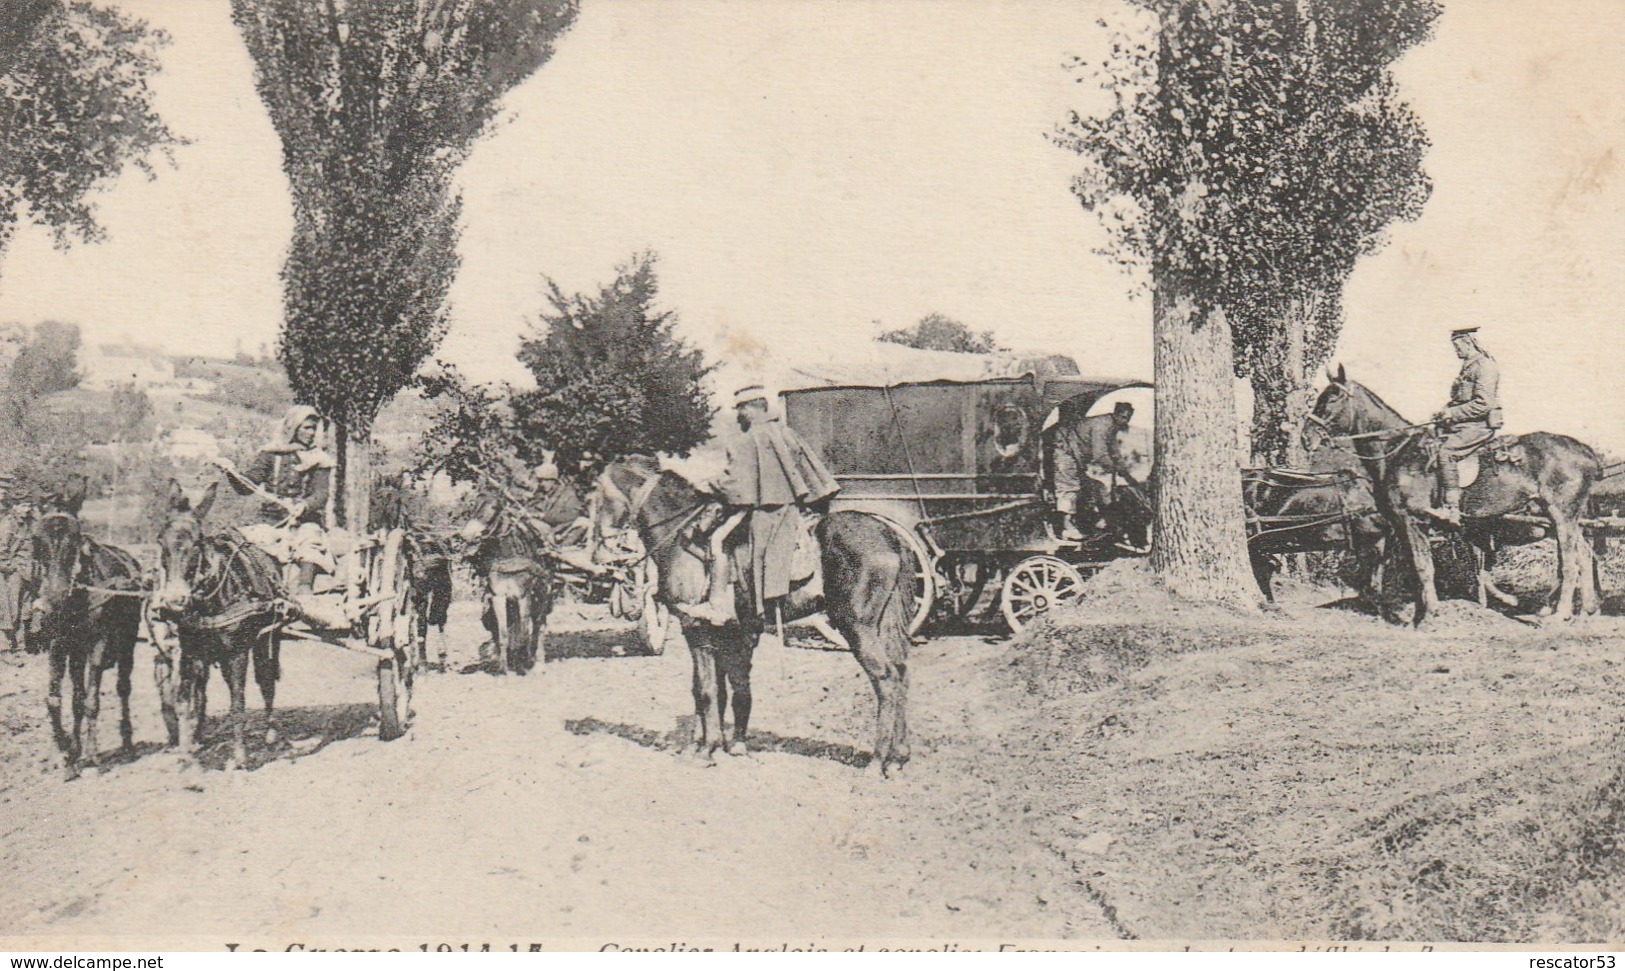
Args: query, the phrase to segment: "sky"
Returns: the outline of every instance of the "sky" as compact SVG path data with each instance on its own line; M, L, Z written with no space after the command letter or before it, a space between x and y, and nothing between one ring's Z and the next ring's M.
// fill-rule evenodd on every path
M637 251L658 253L663 306L679 313L681 333L743 375L762 359L809 361L939 311L1020 349L1073 354L1086 374L1151 377L1150 300L1130 297L1131 280L1095 251L1105 237L1068 191L1078 160L1047 139L1070 108L1092 109L1100 95L1063 66L1071 54L1099 59L1107 36L1095 21L1122 13L1112 0L777 0L582 1L581 15L548 64L507 98L505 118L465 165L462 267L452 295L452 329L439 354L478 379L523 379L513 351L544 308L544 278L572 292L597 288ZM1449 0L1434 39L1401 62L1399 80L1434 142L1426 163L1436 188L1419 221L1395 227L1385 250L1364 260L1347 287L1348 322L1337 355L1350 372L1414 418L1441 406L1457 366L1446 335L1453 326L1482 325L1482 341L1501 362L1509 431L1556 430L1625 452L1625 396L1614 389L1625 364L1618 323L1625 287L1620 155L1625 126L1625 5L1609 0L1540 4L1511 0ZM279 271L292 225L277 139L252 87L251 65L221 0L122 0L121 5L172 34L155 98L170 127L193 140L154 181L132 172L98 196L108 241L58 253L45 232L24 230L0 261L0 321L75 320L91 341L128 338L216 356L272 343L281 320Z

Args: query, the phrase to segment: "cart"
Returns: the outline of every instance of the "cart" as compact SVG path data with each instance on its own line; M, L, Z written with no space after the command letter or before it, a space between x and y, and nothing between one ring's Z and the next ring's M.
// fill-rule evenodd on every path
M1103 414L1125 399L1137 407L1126 441L1127 454L1150 456L1151 386L1145 382L1033 373L982 380L815 387L784 392L786 422L820 454L842 488L831 503L832 512L849 508L874 515L891 528L912 559L915 610L909 624L911 635L934 623L998 621L1018 632L1044 612L1078 599L1089 577L1116 560L1146 555L1148 548L1101 538L1073 543L1058 537L1053 524L1053 445L1050 432L1063 414ZM1139 480L1150 473L1146 457Z

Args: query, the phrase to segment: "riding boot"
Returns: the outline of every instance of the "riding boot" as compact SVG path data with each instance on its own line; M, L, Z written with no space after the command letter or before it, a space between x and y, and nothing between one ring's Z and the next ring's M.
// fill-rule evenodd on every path
M1459 482L1459 469L1455 458L1442 449L1438 459L1438 479L1441 495L1441 505L1429 512L1434 516L1444 522L1459 526L1461 521L1460 505L1462 492Z
M690 619L718 626L725 625L735 619L733 586L729 579L730 567L727 558L723 557L711 564L707 601L696 605L678 605L676 609Z

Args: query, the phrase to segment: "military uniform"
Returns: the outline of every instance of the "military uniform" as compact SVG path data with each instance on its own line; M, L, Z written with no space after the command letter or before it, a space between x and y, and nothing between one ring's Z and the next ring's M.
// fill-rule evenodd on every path
M1053 453L1055 494L1057 511L1082 526L1098 527L1105 508L1111 498L1111 484L1117 475L1127 475L1128 467L1122 453L1122 438L1126 429L1118 425L1117 412L1090 417L1066 427L1056 436Z
M1441 452L1438 464L1438 476L1443 499L1441 513L1449 521L1458 521L1461 491L1458 463L1495 437L1504 423L1499 394L1499 367L1496 361L1478 347L1475 339L1469 339L1470 349L1452 386L1449 405L1436 415L1441 435ZM1470 337L1476 332L1476 327L1453 331L1453 338Z
M26 505L20 504L6 511L0 523L0 634L4 635L6 647L14 651L18 645L18 636L23 627L22 615L28 584L32 571L32 517Z

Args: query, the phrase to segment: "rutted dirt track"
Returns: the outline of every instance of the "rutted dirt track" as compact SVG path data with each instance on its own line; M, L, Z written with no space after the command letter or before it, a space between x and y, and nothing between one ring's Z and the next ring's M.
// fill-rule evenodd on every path
M1125 564L1093 579L1084 602L1013 640L945 636L913 649L910 704L914 760L899 780L865 774L874 698L849 654L766 640L756 659L753 755L708 766L670 751L690 702L687 649L674 636L664 657L635 656L630 634L562 609L545 664L526 678L442 673L421 679L412 734L389 744L376 739L371 663L327 648L289 644L279 704L282 745L254 750L250 772L223 772L220 743L187 768L156 745L163 735L143 645L135 705L138 754L74 783L62 783L45 721L43 658L0 664L0 823L6 878L0 885L0 934L58 940L136 933L217 943L551 944L930 942L968 947L1011 940L1201 940L1620 941L1625 929L1625 777L1618 754L1625 739L1625 625L1616 596L1607 615L1553 628L1451 602L1421 631L1392 626L1336 603L1336 592L1297 587L1283 608L1245 616L1169 602ZM480 632L468 604L457 605L451 637L453 668L471 663ZM1607 563L1605 590L1625 587L1618 561Z
M61 782L46 720L43 657L0 666L0 814L6 877L0 888L2 934L69 939L120 933L239 941L343 943L362 935L407 943L694 938L927 940L1097 938L1114 936L1067 866L1033 841L1020 809L977 766L997 749L1003 713L979 699L977 665L1003 649L970 637L938 640L915 650L913 721L916 759L903 778L884 782L862 772L874 704L867 681L847 654L766 643L756 659L755 755L706 766L667 751L680 714L690 710L687 651L675 636L664 657L628 656L624 629L553 634L547 664L525 678L441 673L420 678L413 733L389 744L376 738L373 677L367 659L312 645L288 644L278 703L282 745L253 751L251 772L219 772L225 752L216 745L188 768L156 745L163 739L146 644L140 645L134 705L138 754L73 783ZM480 632L466 604L459 604L451 634L453 668L469 659ZM217 677L209 697L216 716L228 700Z

